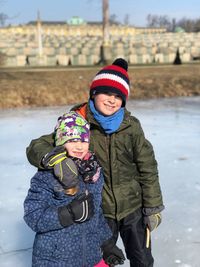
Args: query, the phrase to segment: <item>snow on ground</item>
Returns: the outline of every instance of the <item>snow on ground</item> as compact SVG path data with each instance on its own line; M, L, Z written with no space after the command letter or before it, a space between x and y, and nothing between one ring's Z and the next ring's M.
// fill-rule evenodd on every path
M155 260L155 267L200 267L200 225L199 221L200 217L200 139L200 97L165 99L141 101L129 101L127 107L140 120L146 136L153 144L156 156L159 166L160 180L164 201L166 208L163 214L163 221L159 228L152 233L153 253ZM52 131L54 127L58 116L71 107L55 107L53 108L41 108L18 110L2 110L0 113L0 142L1 146L0 161L1 178L0 179L0 267L27 267L31 266L31 251L34 234L26 225L23 220L23 202L29 187L30 179L37 170L27 162L25 153L25 149L32 139ZM129 267L128 260L123 266ZM124 247L119 239L119 246Z

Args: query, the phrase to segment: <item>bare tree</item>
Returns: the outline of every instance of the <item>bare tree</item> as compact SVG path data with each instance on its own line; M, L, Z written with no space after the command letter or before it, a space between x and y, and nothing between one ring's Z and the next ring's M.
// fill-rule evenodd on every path
M200 18L196 19L189 19L184 17L179 20L177 20L174 18L171 19L166 15L161 16L149 14L148 15L146 18L148 27L165 27L168 31L172 31L173 32L177 26L181 27L182 28L187 32L199 32L200 30Z
M6 25L8 21L12 21L12 20L17 18L17 16L18 18L20 14L16 14L12 16L10 16L4 13L5 12L0 12L0 27L4 27ZM4 4L5 3L7 2L3 0L0 0L0 6Z
M159 26L162 27L168 28L166 29L169 30L170 30L171 26L172 22L171 24L170 18L166 15L162 16L159 16Z
M176 27L176 19L174 18L172 19L171 32L175 32L174 31Z
M200 32L200 18L198 20L197 18L194 28L195 33L196 32Z
M7 15L4 13L0 13L0 25L1 27L5 26L6 22L9 18L8 15Z
M115 14L111 14L109 18L109 23L112 24L118 24L117 17L117 15Z
M177 22L177 26L179 26L183 28L186 32L193 32L195 28L195 21L190 19L188 19L184 17L185 18L183 18Z
M130 23L130 15L128 14L126 14L124 18L124 25L129 25Z
M8 17L5 13L1 12L0 15L0 26L2 26L0 27L5 26L6 20L8 20ZM3 1L1 0L0 3L1 6L5 1Z
M158 16L156 15L148 14L146 18L147 22L147 27L157 27L158 25Z
M169 31L171 30L172 24L172 23L167 15L165 15L161 16L148 14L147 19L146 17L147 22L147 26L150 27L163 27L167 29Z

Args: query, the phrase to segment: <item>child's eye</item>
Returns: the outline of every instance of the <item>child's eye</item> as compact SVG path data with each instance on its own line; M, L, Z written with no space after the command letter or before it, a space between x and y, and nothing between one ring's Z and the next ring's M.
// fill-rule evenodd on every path
M110 94L109 92L105 94L109 96L114 96L116 98L121 98L120 95L118 95L111 93Z

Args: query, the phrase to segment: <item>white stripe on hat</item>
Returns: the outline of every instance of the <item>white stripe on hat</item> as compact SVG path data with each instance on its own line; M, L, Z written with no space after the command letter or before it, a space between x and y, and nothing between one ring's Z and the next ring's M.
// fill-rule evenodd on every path
M107 79L115 81L121 84L128 90L128 95L129 93L129 86L127 82L125 80L118 76L113 74L106 73L104 74L105 73L96 75L94 79L92 80L95 81L102 79Z

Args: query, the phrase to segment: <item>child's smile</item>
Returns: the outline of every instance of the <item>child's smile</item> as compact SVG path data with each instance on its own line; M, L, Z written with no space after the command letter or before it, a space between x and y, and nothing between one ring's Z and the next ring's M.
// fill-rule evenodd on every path
M83 159L87 153L89 148L89 143L87 142L78 141L74 141L72 142L68 142L64 144L64 146L67 151L69 156L78 158Z
M113 114L119 110L121 108L122 104L122 98L115 94L107 94L99 93L101 94L97 94L94 99L96 109L101 113L106 116L109 116Z

